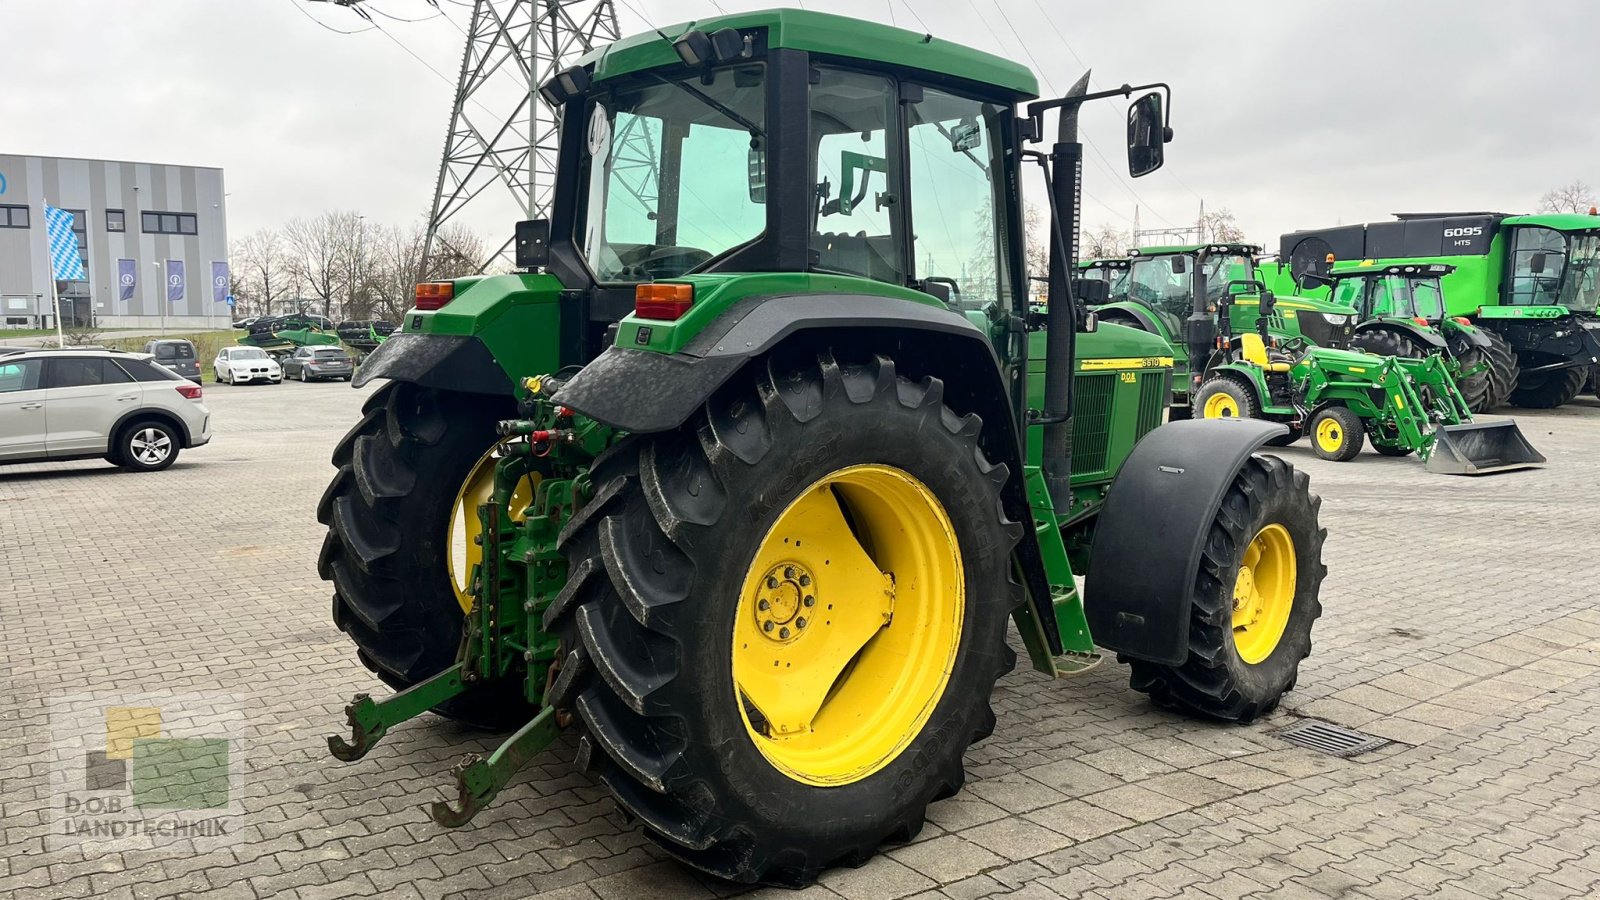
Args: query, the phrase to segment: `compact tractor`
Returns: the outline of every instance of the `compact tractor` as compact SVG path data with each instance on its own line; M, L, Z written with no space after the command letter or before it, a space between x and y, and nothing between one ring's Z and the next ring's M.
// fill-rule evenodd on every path
M1350 461L1357 456L1365 439L1380 455L1400 457L1416 453L1431 473L1481 475L1543 463L1546 459L1530 446L1513 421L1476 422L1452 375L1448 358L1441 354L1389 355L1317 347L1299 337L1280 343L1268 333L1267 323L1275 297L1269 291L1261 295L1261 314L1254 331L1234 336L1227 326L1232 299L1224 295L1218 308L1219 331L1194 405L1206 419L1244 417L1280 422L1289 428L1291 440L1309 434L1316 455L1332 461Z
M1513 385L1506 398L1513 406L1550 409L1571 401L1588 383L1600 360L1600 317L1595 314L1600 295L1600 215L1511 215L1488 212L1397 214L1398 220L1295 232L1281 236L1280 261L1268 284L1289 291L1297 287L1304 292L1319 286L1305 275L1326 275L1337 261L1375 260L1375 264L1444 264L1456 267L1443 280L1447 317L1463 317L1484 330L1497 349L1489 355L1495 382Z
M996 727L990 692L1015 661L1006 633L1014 621L1033 667L1051 677L1080 673L1111 653L1130 666L1132 687L1165 706L1215 720L1246 721L1270 712L1293 685L1318 612L1324 535L1306 475L1258 449L1284 426L1255 420L1163 422L1171 353L1158 337L1095 321L1073 295L1082 152L1076 125L1083 102L1136 95L1128 116L1130 173L1139 177L1162 165L1171 92L1157 84L1039 100L1034 75L1014 62L915 32L788 8L729 15L617 41L559 72L540 91L560 111L558 175L550 218L517 225L518 272L420 285L400 329L365 361L357 383L386 379L334 453L337 471L317 511L328 531L318 568L334 584L333 618L393 696L358 696L347 710L351 733L329 741L339 759L361 758L392 728L425 712L512 732L498 750L458 766L456 802L432 805L438 823L463 825L564 729L574 733L578 760L668 853L732 881L799 885L918 833L928 804L961 790L964 752ZM1024 266L1022 168L1041 167L1051 210L1048 312L1030 315ZM641 147L659 177L637 179Z
M1325 276L1309 273L1302 278L1303 283L1332 287L1332 301L1357 308L1359 321L1349 346L1376 355L1419 359L1438 354L1444 358L1459 389L1472 413L1487 412L1503 404L1515 384L1504 377L1515 368L1515 357L1503 341L1492 340L1490 332L1474 325L1467 317L1447 315L1441 279L1456 268L1445 264L1411 264L1379 266L1369 259L1357 264L1335 264Z
M1248 244L1226 243L1133 249L1124 270L1120 260L1094 260L1087 276L1107 282L1108 301L1092 307L1100 321L1134 327L1159 336L1172 347L1175 362L1172 401L1174 418L1188 417L1192 393L1205 370L1191 371L1186 324L1198 301L1210 316L1216 315L1224 297L1232 304L1231 328L1246 334L1254 328L1266 289L1256 276L1255 258L1262 248ZM1321 299L1295 297L1279 300L1268 317L1269 333L1284 339L1299 337L1322 346L1345 347L1354 333L1356 309Z

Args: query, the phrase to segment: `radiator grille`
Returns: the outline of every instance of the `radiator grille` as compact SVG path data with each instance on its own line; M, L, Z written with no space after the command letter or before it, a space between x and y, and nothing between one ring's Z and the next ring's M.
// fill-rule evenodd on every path
M1078 375L1075 387L1076 395L1074 405L1072 471L1077 475L1099 472L1106 468L1114 392L1116 384L1116 372Z
M1140 378L1137 423L1135 439L1136 441L1161 424L1168 391L1168 374L1164 371L1141 373Z

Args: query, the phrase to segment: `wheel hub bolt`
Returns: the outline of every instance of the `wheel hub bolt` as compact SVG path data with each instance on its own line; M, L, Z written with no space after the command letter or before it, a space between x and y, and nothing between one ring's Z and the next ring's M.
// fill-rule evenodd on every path
M769 589L774 589L778 587L779 582L777 578L769 575L766 581L766 587Z
M775 624L769 620L764 623L763 626L764 631L771 633L775 628Z
M815 597L812 595L806 595L802 602L805 607L812 607L815 603Z
M787 639L790 635L790 630L786 627L780 629L779 634L780 639Z
M796 626L800 629L804 629L807 625L807 619L804 617L799 617L796 621Z
M795 576L795 570L793 566L786 566L783 573L786 580L794 580Z

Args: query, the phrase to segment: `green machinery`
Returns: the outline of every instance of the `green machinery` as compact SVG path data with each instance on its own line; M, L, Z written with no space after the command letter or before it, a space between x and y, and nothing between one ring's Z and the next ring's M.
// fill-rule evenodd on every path
M1473 325L1467 317L1447 315L1441 279L1455 270L1446 264L1401 264L1380 266L1368 259L1357 264L1335 264L1325 277L1311 272L1302 277L1305 284L1331 286L1333 302L1357 308L1359 321L1349 346L1380 356L1423 358L1437 353L1447 359L1452 376L1472 413L1487 412L1503 404L1515 384L1507 376L1515 371L1516 361L1508 345L1491 337L1491 332Z
M300 346L337 346L340 342L340 337L318 327L316 322L293 314L284 316L264 317L249 325L248 332L237 341L241 344L259 347L276 359L287 356Z
M1319 607L1324 533L1306 475L1258 449L1284 427L1251 420L1163 424L1172 351L1153 335L1094 321L1071 293L1082 148L1075 133L1081 103L1138 94L1127 119L1131 174L1158 169L1169 137L1163 84L1086 93L1087 75L1067 97L1038 101L1035 77L1014 62L914 32L787 8L730 15L620 40L560 72L540 91L562 113L552 217L517 225L518 273L419 285L414 309L362 366L356 382L387 379L333 454L337 471L317 511L328 530L318 569L334 585L333 618L393 695L349 705L350 735L329 740L337 758L360 758L393 727L426 711L512 732L496 751L458 766L456 801L431 807L439 824L463 825L564 728L574 733L578 760L662 848L689 864L733 881L798 885L918 832L929 803L961 789L965 750L996 727L989 694L1016 659L1005 638L1014 620L1034 668L1054 678L1086 671L1112 652L1130 665L1132 687L1168 707L1230 722L1265 714L1294 683ZM1048 178L1051 258L1047 315L1028 310L1019 176L1031 164ZM1057 138L1039 148L1051 112Z
M1447 264L1456 267L1443 281L1447 315L1464 317L1485 330L1492 341L1510 351L1495 353L1496 379L1515 385L1506 398L1514 406L1549 409L1567 403L1582 390L1600 359L1600 318L1595 314L1600 295L1600 215L1511 215L1489 212L1399 214L1393 221L1294 232L1281 237L1280 260L1267 282L1289 291L1308 274L1325 274L1334 261L1374 260L1376 264Z
M1134 327L1160 336L1173 348L1175 361L1172 402L1174 417L1187 417L1191 393L1197 388L1203 371L1190 371L1186 324L1198 300L1203 300L1204 315L1214 317L1224 296L1233 304L1232 326L1238 334L1254 330L1265 288L1257 276L1255 259L1262 249L1252 244L1228 243L1139 248L1131 251L1128 260L1095 260L1081 270L1084 278L1107 283L1107 302L1093 307L1099 320ZM1303 337L1321 346L1344 347L1355 333L1356 309L1317 298L1281 297L1269 318L1269 333L1282 338Z
M360 359L370 353L388 339L398 328L393 323L382 320L355 320L339 322L335 329L339 340Z
M1207 366L1205 380L1196 394L1195 406L1205 418L1252 417L1285 423L1293 435L1308 435L1318 456L1335 461L1354 460L1366 439L1381 456L1405 456L1416 452L1431 473L1480 475L1543 463L1546 459L1530 446L1513 421L1476 422L1456 385L1445 356L1436 353L1414 358L1316 347L1298 338L1273 349L1262 317L1255 333L1220 338ZM1226 324L1231 303L1224 297L1218 315ZM1266 294L1263 303L1270 308L1272 295Z

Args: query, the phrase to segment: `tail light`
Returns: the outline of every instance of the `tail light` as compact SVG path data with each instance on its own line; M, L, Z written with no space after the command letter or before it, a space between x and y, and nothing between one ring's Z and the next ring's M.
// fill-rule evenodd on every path
M436 310L450 302L453 298L453 283L447 282L440 283L420 283L415 286L414 304L417 309L428 310Z
M1456 323L1465 326L1470 326L1471 322L1468 318L1460 316L1452 318Z
M192 400L199 400L202 396L202 390L200 386L196 385L182 385L175 388L184 398Z
M1420 317L1413 317L1413 322L1418 325L1424 327L1429 325L1429 322L1426 318L1418 316Z
M635 315L640 318L658 320L678 320L693 304L693 285L677 283L649 283L637 285L636 294Z

